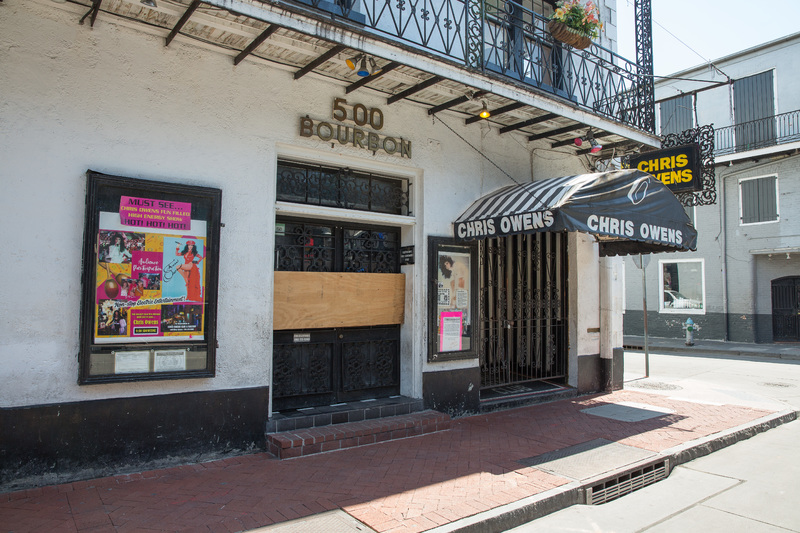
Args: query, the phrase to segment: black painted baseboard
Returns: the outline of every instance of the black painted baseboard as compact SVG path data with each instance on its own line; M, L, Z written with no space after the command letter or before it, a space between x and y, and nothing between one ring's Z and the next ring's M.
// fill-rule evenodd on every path
M423 372L423 399L425 407L446 413L452 416L461 416L478 413L480 409L480 367L436 372Z
M606 373L603 365L603 361L598 353L591 355L578 356L578 394L586 394L600 392L605 389L605 377Z
M177 464L198 456L231 455L266 449L265 430L268 417L269 387L255 388L108 399L0 409L0 490L11 490L29 485L38 478L46 483L63 482L133 471L139 466Z

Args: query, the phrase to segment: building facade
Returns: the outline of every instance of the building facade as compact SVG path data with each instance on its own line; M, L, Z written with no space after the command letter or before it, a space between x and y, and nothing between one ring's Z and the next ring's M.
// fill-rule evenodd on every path
M449 0L385 10L365 2L165 1L7 0L0 3L2 163L2 270L8 282L1 287L0 453L4 486L39 476L60 480L221 453L263 450L268 423L285 410L400 396L455 415L478 412L489 388L539 382L582 393L607 389L614 355L622 346L621 258L606 257L597 236L574 231L525 233L531 223L522 215L514 236L460 241L452 224L473 202L502 187L597 172L599 158L658 144L651 131L652 99L636 65L616 55L614 1L600 2L607 29L597 44L582 52L555 41L546 28L551 2L471 6ZM590 132L605 147L598 153L573 142Z
M647 298L648 332L651 336L679 338L684 336L683 326L690 317L696 326L696 338L758 343L800 341L800 291L800 222L793 214L800 199L800 97L797 90L800 34L796 34L715 60L712 65L702 66L673 74L674 78L656 83L660 132L665 136L713 124L715 186L698 201L686 196L684 201L698 231L697 252L653 256L645 269L646 282L631 258L626 260L626 297L625 334L640 335L644 334L643 299Z

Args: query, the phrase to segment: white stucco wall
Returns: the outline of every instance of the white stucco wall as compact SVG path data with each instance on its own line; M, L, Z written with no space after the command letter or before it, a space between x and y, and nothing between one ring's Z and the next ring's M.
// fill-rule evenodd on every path
M100 13L94 27L77 25L85 7L40 0L0 2L0 128L4 133L0 149L0 225L0 266L6 281L0 287L0 406L18 406L114 397L269 385L272 337L271 306L275 204L275 161L280 154L411 178L414 217L403 226L403 243L416 245L416 264L403 269L408 278L403 364L403 394L421 397L421 371L477 365L477 361L428 366L425 362L426 298L424 287L428 235L452 235L451 222L477 197L511 181L475 149L480 150L506 172L522 181L584 172L583 160L530 145L517 134L499 135L495 126L465 126L461 117L444 113L439 118L459 133L469 145L412 103L386 104L385 96L365 89L346 96L342 86L312 74L294 82L291 70L252 59L233 67L232 55L179 37L165 48L163 32L143 33L143 29ZM81 261L86 169L117 175L220 188L223 192L216 378L77 386ZM298 136L299 117L329 118L333 97L383 109L386 133L413 140L413 158L409 160ZM596 293L581 288L597 286L596 246L581 236L577 254L569 257L578 286L572 286L578 311L577 353L598 353L597 338L579 333L599 323Z

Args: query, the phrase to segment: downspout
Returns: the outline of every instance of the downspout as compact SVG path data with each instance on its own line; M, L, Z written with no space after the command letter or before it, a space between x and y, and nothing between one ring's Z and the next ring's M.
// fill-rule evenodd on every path
M722 303L724 318L724 341L729 341L730 337L729 332L728 307L728 287L727 264L727 207L725 187L725 179L726 177L723 173L720 180L720 201L721 205L720 214L720 242L722 254L721 263L722 289Z

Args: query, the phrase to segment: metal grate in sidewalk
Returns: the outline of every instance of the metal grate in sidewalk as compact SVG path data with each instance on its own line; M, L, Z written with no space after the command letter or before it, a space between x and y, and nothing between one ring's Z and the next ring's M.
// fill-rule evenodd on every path
M669 473L669 459L664 459L658 462L639 468L600 483L586 489L586 505L599 505L618 498L668 477Z

